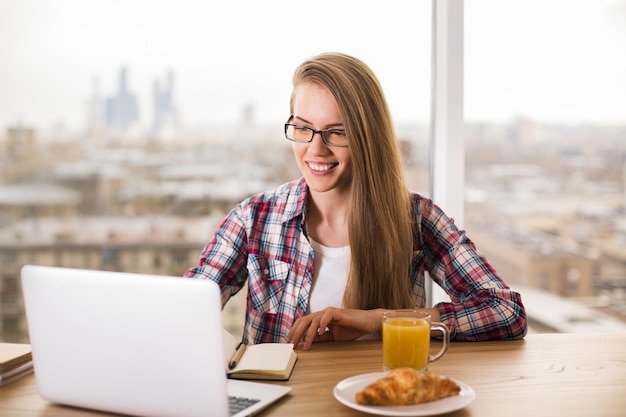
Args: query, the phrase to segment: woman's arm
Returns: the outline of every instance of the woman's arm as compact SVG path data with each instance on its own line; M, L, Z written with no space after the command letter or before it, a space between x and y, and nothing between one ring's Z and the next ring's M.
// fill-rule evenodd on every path
M442 302L435 306L440 312L442 322L450 328L451 338L457 340L474 341L523 338L527 331L526 313L520 295L510 289L483 255L478 252L473 242L455 225L453 220L446 216L443 211L429 200L422 200L420 218L420 242L425 258L425 265L431 277L450 296L451 302Z
M367 334L380 333L382 328L382 316L385 309L362 310L352 309L343 309L330 307L297 319L288 334L287 342L297 346L302 342L302 350L309 350L314 342L329 341L351 341ZM439 311L435 309L422 309L431 314L432 321L439 321Z
M219 283L222 293L222 304L224 305L229 298L240 290L245 283L247 274L246 266L247 254L247 241L244 223L241 217L239 205L224 218L216 230L212 238L205 246L199 258L198 265L187 270L184 276L188 278L211 279Z

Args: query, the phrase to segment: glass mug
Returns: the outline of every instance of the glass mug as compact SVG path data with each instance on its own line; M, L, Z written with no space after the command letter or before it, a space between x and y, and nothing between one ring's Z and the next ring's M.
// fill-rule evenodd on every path
M448 348L450 337L449 330L445 324L437 322L431 322L431 315L426 312L417 310L391 310L383 313L382 334L383 356L383 370L388 371L395 368L408 367L421 371L427 371L429 364L441 358ZM434 356L430 356L430 336L431 330L440 330L443 334L443 346Z

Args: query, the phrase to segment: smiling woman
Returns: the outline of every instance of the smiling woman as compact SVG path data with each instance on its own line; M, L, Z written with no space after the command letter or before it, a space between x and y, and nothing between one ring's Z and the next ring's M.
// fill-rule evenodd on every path
M462 231L431 200L409 190L405 184L400 149L384 93L374 73L363 61L346 54L329 52L311 57L298 66L294 74L290 108L295 127L287 124L286 131L302 176L268 191L256 194L236 205L223 220L202 252L198 264L187 271L186 277L213 280L221 286L223 304L243 288L248 287L243 343L288 342L307 350L314 342L355 340L380 335L383 312L388 309L412 308L422 310L447 325L456 340L514 339L523 337L527 330L525 311L518 293L510 290ZM426 272L451 298L430 308L426 308ZM344 132L348 146L336 146L322 138L330 129ZM294 142L290 129L304 130L307 135ZM290 271L287 275L273 273L277 269Z

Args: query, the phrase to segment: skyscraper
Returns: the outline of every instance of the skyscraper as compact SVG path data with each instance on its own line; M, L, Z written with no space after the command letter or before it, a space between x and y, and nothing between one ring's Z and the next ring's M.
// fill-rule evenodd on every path
M173 135L176 131L178 127L178 116L177 111L173 103L174 75L171 70L167 75L166 85L162 89L159 81L154 81L153 92L153 120L150 131L151 137L156 138L161 138Z
M126 68L121 68L117 94L106 99L106 126L110 129L122 133L126 133L131 126L138 122L139 116L136 96L128 90L127 79L127 72Z
M94 76L92 82L92 97L88 100L86 108L86 130L88 135L95 137L99 137L105 125L105 111L103 102L100 91L100 86L98 77Z

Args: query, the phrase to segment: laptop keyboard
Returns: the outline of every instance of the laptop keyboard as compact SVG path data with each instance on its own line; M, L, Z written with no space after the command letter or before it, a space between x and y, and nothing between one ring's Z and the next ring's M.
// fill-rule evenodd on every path
M229 396L229 407L231 416L243 410L260 401L259 399L254 399L242 397L233 396Z

